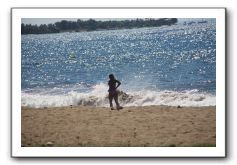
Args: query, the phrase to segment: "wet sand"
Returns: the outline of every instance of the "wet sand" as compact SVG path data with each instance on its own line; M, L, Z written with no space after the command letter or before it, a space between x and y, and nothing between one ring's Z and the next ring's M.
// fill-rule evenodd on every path
M203 107L186 107L156 106L134 107L126 107L119 111L115 110L111 111L109 108L85 106L77 106L79 107L37 108L22 107L21 130L21 137L22 146L27 147L46 147L44 146L64 147L134 147L142 146L147 147L213 147L216 143L216 110L215 106Z

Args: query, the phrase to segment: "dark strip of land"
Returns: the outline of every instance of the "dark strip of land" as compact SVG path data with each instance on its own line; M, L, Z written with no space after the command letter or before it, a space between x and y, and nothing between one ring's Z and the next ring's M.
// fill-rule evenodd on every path
M76 21L71 21L63 20L59 22L57 22L53 24L47 24L35 25L21 23L21 34L41 34L50 33L71 32L77 32L88 31L105 30L126 29L134 28L151 27L157 27L166 25L170 26L177 23L178 22L177 18L164 18L160 19L141 19L121 20L116 20L100 21L92 19L87 20L83 20L79 19Z

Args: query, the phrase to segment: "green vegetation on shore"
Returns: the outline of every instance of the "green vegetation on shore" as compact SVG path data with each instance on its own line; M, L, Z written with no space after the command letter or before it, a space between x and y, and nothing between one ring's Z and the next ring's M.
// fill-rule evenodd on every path
M161 19L143 19L123 20L118 20L98 21L93 19L85 20L78 19L77 21L71 21L63 20L59 22L57 22L53 24L47 24L35 25L21 23L21 34L41 34L50 33L71 32L92 31L99 30L103 30L124 29L136 28L147 27L157 27L161 26L166 25L170 26L177 23L177 18L163 18Z

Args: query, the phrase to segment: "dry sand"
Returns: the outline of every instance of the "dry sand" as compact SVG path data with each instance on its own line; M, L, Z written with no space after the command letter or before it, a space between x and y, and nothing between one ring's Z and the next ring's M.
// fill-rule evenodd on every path
M216 110L215 106L205 107L181 107L181 108L166 106L127 107L119 111L115 110L111 111L109 108L97 107L86 107L80 106L78 107L42 108L39 109L26 107L22 107L22 115L21 124L22 132L21 136L22 146L52 146L61 147L65 146L76 147L80 146L87 147L91 146L96 147L106 147L110 146L115 147L139 146L158 147L184 146L187 147L204 146L211 147L216 145Z

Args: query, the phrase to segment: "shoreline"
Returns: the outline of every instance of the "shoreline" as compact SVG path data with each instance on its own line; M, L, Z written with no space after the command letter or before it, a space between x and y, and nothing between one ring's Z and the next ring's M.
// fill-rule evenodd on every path
M112 29L128 29L133 28L152 27L171 26L177 24L178 20L177 18L168 18L164 19L164 18L155 19L149 18L151 19L140 19L135 19L115 20L108 20L103 21L91 19L87 20L82 20L78 19L77 21L71 21L63 20L59 22L55 22L54 24L50 24L46 25L47 24L41 25L37 25L33 26L30 24L26 24L22 23L21 29L22 27L21 34L33 34L31 33L37 34L58 33L62 31L78 31L76 32L87 31L105 30Z
M45 109L56 110L64 108L68 108L72 109L79 108L90 108L99 109L103 108L105 110L110 110L110 109L109 105L100 106L90 105L72 105L58 106L52 107L54 106L35 107L21 105L21 109L39 109ZM191 108L197 109L214 108L217 106L215 105L199 106L191 105L193 106L179 105L149 105L145 105L139 106L134 105L130 106L121 106L126 109L134 108L138 108L139 109L143 107L146 108L152 107L163 108L188 108L193 109ZM120 110L121 111L124 109Z
M21 125L22 131L21 136L22 142L22 146L27 147L101 147L140 147L144 146L149 147L215 147L216 143L216 106L196 107L189 107L153 106L127 107L119 111L115 110L111 110L107 107L77 106L68 107L46 108L38 108L22 107L21 116Z

